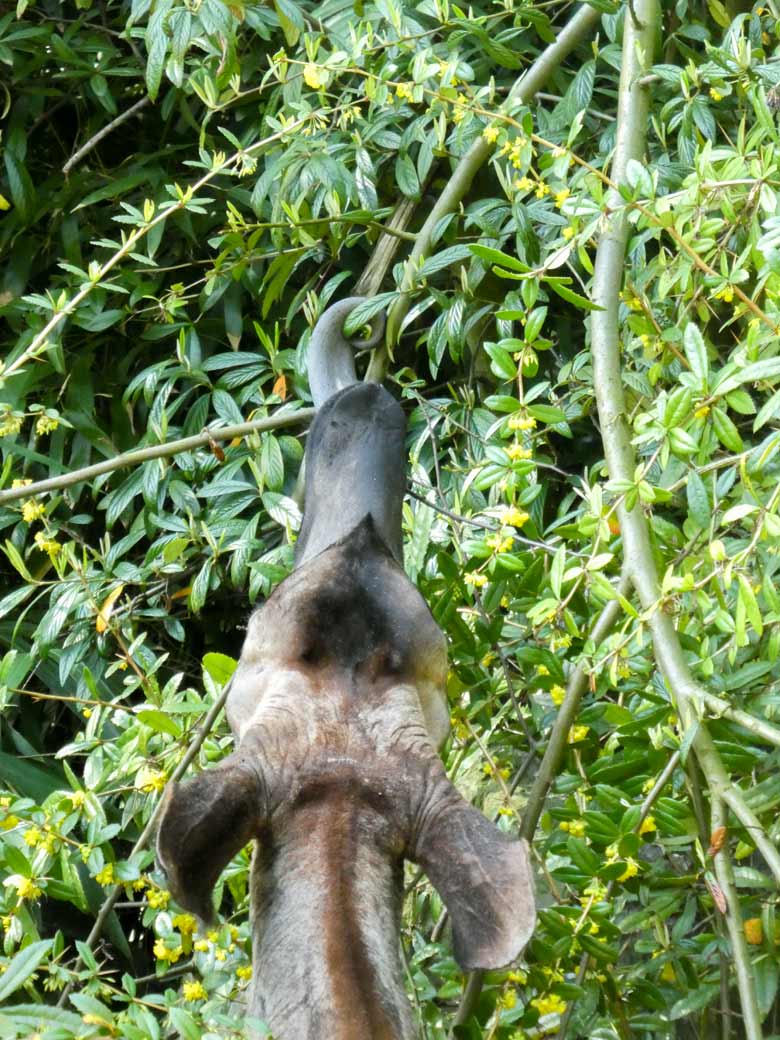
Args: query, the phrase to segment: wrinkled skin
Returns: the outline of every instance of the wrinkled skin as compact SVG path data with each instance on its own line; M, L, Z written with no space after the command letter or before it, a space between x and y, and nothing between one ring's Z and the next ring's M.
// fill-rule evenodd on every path
M380 387L359 385L339 392L317 415L307 447L307 495L296 569L252 617L226 707L238 751L185 785L170 787L158 839L158 854L177 902L206 920L212 918L211 892L222 868L251 838L258 842L252 866L253 976L248 999L248 1017L265 1021L277 1040L413 1040L415 1034L398 953L404 858L422 865L452 915L455 956L464 969L501 967L519 955L534 927L533 885L525 842L510 839L464 801L448 780L436 751L448 734L445 640L421 597L400 566L400 501L403 495L403 413Z

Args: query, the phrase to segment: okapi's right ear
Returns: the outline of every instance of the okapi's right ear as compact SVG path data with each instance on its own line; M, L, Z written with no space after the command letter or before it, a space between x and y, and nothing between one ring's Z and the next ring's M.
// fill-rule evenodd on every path
M265 797L259 769L241 752L237 752L212 769L183 784L170 784L163 795L164 805L158 831L157 858L167 875L170 891L178 903L206 923L213 923L215 916L212 900L212 892L220 873L234 855L257 834L264 816Z
M443 779L429 799L425 819L412 856L422 867L444 901L452 919L455 959L464 970L503 968L519 956L533 933L536 918L533 879L527 843L504 834L481 813L462 798L448 780Z

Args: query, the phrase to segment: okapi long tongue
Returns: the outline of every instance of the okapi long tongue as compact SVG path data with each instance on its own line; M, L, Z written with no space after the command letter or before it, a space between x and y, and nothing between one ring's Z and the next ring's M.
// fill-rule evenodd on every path
M296 547L296 568L346 536L369 514L373 518L375 529L400 564L402 557L401 517L405 486L405 459L404 442L406 421L401 407L385 389L374 383L356 383L335 394L317 412L310 431L306 452L306 487L303 523Z

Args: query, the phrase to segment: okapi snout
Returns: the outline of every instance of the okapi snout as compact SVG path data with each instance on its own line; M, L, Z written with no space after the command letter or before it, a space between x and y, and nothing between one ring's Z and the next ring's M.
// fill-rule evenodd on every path
M449 732L446 643L427 606L400 566L404 462L404 417L399 405L379 386L357 385L339 389L319 410L307 443L305 515L296 553L296 568L252 617L227 700L227 716L239 749L216 767L167 792L157 852L177 902L206 920L212 916L211 891L226 862L251 838L257 841L251 876L253 971L247 1009L250 1020L262 1019L277 1040L414 1040L417 1035L406 996L399 949L404 860L418 862L439 892L452 918L455 955L463 969L502 967L518 957L535 927L534 889L527 844L502 833L460 795L448 779L437 752ZM338 304L321 319L340 351L346 308Z

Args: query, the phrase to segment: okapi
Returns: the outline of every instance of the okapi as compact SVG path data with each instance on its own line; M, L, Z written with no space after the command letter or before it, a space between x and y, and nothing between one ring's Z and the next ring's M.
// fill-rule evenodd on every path
M437 752L449 733L445 639L418 591L402 569L401 513L405 487L405 418L401 407L380 384L356 382L354 351L371 344L346 340L342 323L361 298L352 297L329 308L317 323L310 349L310 379L317 412L307 441L304 519L296 547L294 570L252 616L227 701L227 715L238 749L216 767L169 791L158 837L158 856L176 901L206 921L213 919L212 889L224 865L252 838L257 841L251 872L253 975L248 997L249 1020L263 1020L276 1040L413 1040L417 1033L405 991L399 951L404 859L420 865L442 897L452 920L455 957L464 970L502 967L520 955L535 924L533 883L526 842L509 838L462 798L446 775ZM384 318L374 321L373 344L383 335Z

